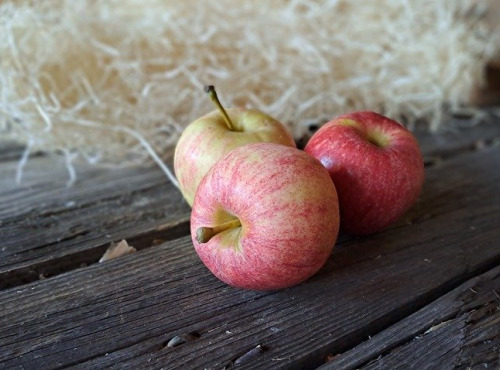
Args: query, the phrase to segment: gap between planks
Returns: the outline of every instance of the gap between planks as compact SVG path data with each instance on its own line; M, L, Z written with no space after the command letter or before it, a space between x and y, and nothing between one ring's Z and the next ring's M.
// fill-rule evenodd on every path
M247 292L231 288L218 281L201 265L190 245L188 236L133 255L0 293L3 309L0 313L0 341L4 343L3 366L28 366L35 364L79 365L92 368L110 366L149 367L223 367L260 345L267 349L249 363L252 368L312 368L322 364L328 354L343 352L404 318L473 276L500 263L500 252L494 243L499 237L499 173L491 170L500 166L500 148L493 148L450 160L427 171L428 180L421 200L400 226L368 238L350 239L339 245L321 272L307 282L291 289L270 293ZM162 344L177 335L191 332L201 333L200 338L174 348L165 348Z
M170 240L187 234L189 229L189 208L180 195L164 178L158 169L122 169L111 172L86 167L80 182L69 188L53 186L42 176L38 186L27 185L21 193L12 198L7 192L3 196L5 203L0 198L0 204L11 204L12 211L0 211L3 215L0 231L0 289L18 286L42 277L50 277L69 270L97 262L112 241L126 239L138 249L146 248L166 240ZM37 158L34 162L42 166L36 169L43 174L50 166L50 161L46 158Z
M46 177L27 176L28 187L10 187L4 192L0 191L0 203L11 207L0 212L0 264L0 289L10 288L55 275L97 262L111 242L125 239L137 248L142 249L157 244L159 239L170 240L189 233L189 208L180 195L164 178L158 169L122 169L111 172L83 166L77 184L67 190L64 186L64 169L62 165L54 176L60 180L58 186L50 182L54 177L53 173ZM490 111L485 111L483 124L470 128L458 128L473 124L473 119L455 120L454 124L447 125L448 129L457 126L457 130L438 134L418 133L426 164L433 166L459 155L497 144L500 137L498 117ZM35 158L36 167L30 169L39 175L51 170L53 158ZM10 162L11 172L16 163Z
M344 353L332 354L328 363L318 368L322 370L333 369L370 369L381 368L404 369L418 364L419 368L444 368L452 365L461 368L494 368L500 366L500 265L491 270L466 282L418 311L355 347Z

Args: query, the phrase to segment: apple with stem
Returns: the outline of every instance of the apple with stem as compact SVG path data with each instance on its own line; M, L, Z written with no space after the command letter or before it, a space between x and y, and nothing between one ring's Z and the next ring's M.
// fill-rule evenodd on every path
M311 137L304 150L319 160L329 172L338 192L341 224L341 230L346 233L360 235L373 233L383 229L390 225L403 215L415 202L422 188L424 177L423 158L417 141L413 134L398 122L373 112L354 112L336 118L324 125Z
M272 143L255 143L236 148L215 164L200 183L193 205L191 217L191 232L193 244L200 258L212 273L227 284L240 288L255 290L272 290L290 287L304 281L317 272L329 257L335 244L339 227L339 214L337 193L328 173L319 161L298 149Z
M182 193L187 202L192 205L196 190L203 177L214 164L232 149L244 145L257 142L272 142L288 146L295 147L295 140L281 123L269 116L259 111L255 110L236 108L224 109L219 100L213 86L206 86L205 90L218 109L196 120L186 128L179 139L174 152L174 170Z

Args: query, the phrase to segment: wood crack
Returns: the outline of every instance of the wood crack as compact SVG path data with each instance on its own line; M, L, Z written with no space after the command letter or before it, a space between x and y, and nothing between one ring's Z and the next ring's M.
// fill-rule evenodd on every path
M46 260L40 260L33 263L27 262L24 266L14 265L16 267L9 269L8 265L2 267L3 271L0 271L0 290L14 287L38 280L42 277L47 278L53 277L63 273L97 263L100 258L109 246L110 241L97 244L93 247L90 247L90 242L85 250L66 255L58 256L54 256ZM182 220L171 223L166 228L165 224L158 228L137 234L127 239L128 243L139 250L151 247L157 239L163 242L181 237L189 231L189 220ZM73 234L71 237L62 239L59 241L32 248L31 250L41 249L64 242L74 240L82 236L90 233L89 229Z
M497 260L496 267L489 271L480 273L429 303L400 321L386 328L368 340L335 357L320 369L367 369L381 367L408 366L418 355L428 351L436 368L441 360L445 363L453 362L462 369L483 364L474 357L478 346L482 347L483 353L487 349L497 361L500 357L500 325L494 324L500 321L500 300L494 293L500 286L500 260ZM436 356L431 356L433 352L431 343L439 343L443 347L434 352ZM365 353L364 358L359 358L359 353ZM453 338L454 343L447 342L448 338ZM425 367L425 360L419 366ZM478 332L481 336L475 337ZM358 357L352 355L357 353Z
M243 365L253 368L311 368L322 365L327 356L342 353L323 366L332 368L385 367L421 364L473 366L484 363L495 365L499 320L497 314L499 287L478 282L496 279L500 273L500 253L495 243L498 239L499 191L499 149L492 138L499 136L498 126L490 125L485 131L469 136L447 136L443 149L435 150L443 143L433 137L423 151L429 155L447 155L458 147L467 148L462 156L453 157L426 169L426 183L419 201L397 225L377 234L361 238L341 237L332 257L320 272L303 284L283 291L260 293L237 290L225 285L212 276L197 257L189 238L189 209L171 187L140 190L143 182L155 177L148 171L123 171L120 176L89 171L90 181L84 179L65 195L51 189L46 173L40 182L32 175L33 189L24 189L30 198L23 202L23 194L18 192L11 205L19 204L33 211L25 222L2 227L5 249L0 248L0 265L9 266L0 279L12 282L16 272L32 283L0 291L0 336L3 340L1 367L28 367L75 364L91 368L114 366L133 368L154 367L179 368L188 363L195 368L222 367L245 357ZM141 250L133 255L94 265L110 241L122 238ZM92 206L60 213L58 206L69 201L85 201L92 196ZM198 332L201 337L172 347L165 347L172 338ZM487 144L470 153L471 142L486 139ZM103 203L97 200L111 193L125 195ZM83 232L83 226L98 233L73 237L72 233ZM93 265L80 268L79 260L87 261ZM258 345L266 349L254 357L246 353L259 352ZM40 198L35 195L40 187L46 193ZM47 278L38 282L39 273ZM128 184L123 188L116 187L124 182Z

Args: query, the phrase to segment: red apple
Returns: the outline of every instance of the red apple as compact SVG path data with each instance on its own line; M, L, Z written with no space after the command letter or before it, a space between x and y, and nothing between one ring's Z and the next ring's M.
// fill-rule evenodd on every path
M272 142L288 146L295 147L293 138L282 124L264 113L254 110L234 108L225 110L218 100L213 86L209 86L205 89L219 109L196 120L185 129L176 146L174 156L174 168L181 192L188 203L192 205L196 190L203 177L214 164L232 149L247 144L259 142Z
M423 158L417 141L411 132L397 122L374 112L356 112L338 117L321 127L309 141L304 150L321 161L330 174L338 191L341 225L341 231L352 234L370 234L385 228L394 222L408 210L416 200L422 188L424 176Z
M203 263L221 280L232 286L254 290L271 290L289 287L304 281L317 272L329 257L336 241L339 224L338 202L335 188L328 173L318 160L295 148L269 143L257 143L236 148L215 164L200 183L193 205L191 219L191 233L194 246Z

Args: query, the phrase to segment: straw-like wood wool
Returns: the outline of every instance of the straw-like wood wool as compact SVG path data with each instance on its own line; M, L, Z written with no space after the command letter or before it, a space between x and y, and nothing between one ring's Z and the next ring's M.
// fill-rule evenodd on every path
M150 1L128 0L46 0L42 1L4 1L0 6L0 130L2 137L28 144L29 149L64 153L70 158L78 158L102 164L124 165L145 163L153 151L163 156L172 149L183 128L196 118L214 109L201 88L206 84L215 84L225 106L245 106L262 110L286 124L297 138L308 122L325 120L344 112L363 109L377 110L397 119L405 116L410 123L417 118L427 118L431 129L436 129L442 121L441 116L447 109L469 104L471 92L482 82L485 63L495 50L496 41L481 22L487 3L468 0L336 0L324 1L302 0L264 2L219 0Z

